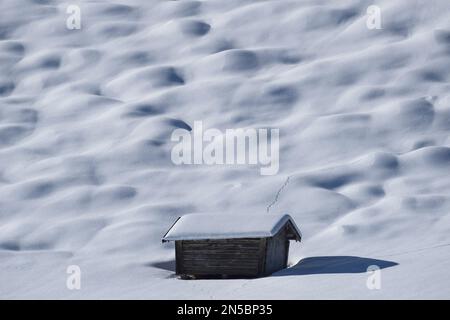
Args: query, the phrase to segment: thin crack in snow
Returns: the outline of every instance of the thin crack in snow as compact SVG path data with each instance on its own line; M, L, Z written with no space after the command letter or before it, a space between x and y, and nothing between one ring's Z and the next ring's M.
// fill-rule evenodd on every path
M288 176L285 181L284 183L278 191L273 201L268 205L266 209L266 210L268 214L270 210L273 205L275 205L278 200L280 195L283 190L287 185L289 182L290 176Z

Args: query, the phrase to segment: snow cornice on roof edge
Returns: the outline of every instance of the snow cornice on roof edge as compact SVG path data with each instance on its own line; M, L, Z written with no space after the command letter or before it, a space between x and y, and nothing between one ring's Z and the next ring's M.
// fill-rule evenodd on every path
M302 235L295 222L289 214L238 214L189 214L178 218L175 222L163 237L162 242L170 241L185 240L220 239L245 238L258 238L273 237L289 222L296 236L297 240L301 240Z

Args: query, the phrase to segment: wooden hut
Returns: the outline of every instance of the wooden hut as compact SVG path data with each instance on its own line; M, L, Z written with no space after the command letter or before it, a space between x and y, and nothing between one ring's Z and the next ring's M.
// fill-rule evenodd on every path
M218 277L237 277L248 278L265 276L287 267L289 247L289 240L301 241L301 233L292 218L288 215L261 214L257 215L244 215L226 214L222 215L200 214L189 214L177 219L164 236L162 242L175 241L176 274L185 278Z

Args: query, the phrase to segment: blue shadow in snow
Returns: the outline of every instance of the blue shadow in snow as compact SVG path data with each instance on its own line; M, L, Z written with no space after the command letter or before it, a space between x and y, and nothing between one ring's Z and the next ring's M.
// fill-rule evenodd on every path
M323 274L361 273L366 273L369 266L377 266L381 269L392 267L398 265L396 262L355 256L320 256L318 257L310 257L302 259L295 265L289 268L277 272L271 275L274 276L289 276L300 275Z

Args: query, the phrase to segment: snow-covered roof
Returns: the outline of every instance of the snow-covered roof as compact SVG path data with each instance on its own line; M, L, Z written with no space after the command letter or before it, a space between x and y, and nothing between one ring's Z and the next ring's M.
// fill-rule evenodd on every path
M262 213L257 215L253 214L190 214L180 217L167 232L161 241L188 240L213 239L242 238L254 238L271 237L275 235L286 223L290 222L294 233L297 233L296 238L301 239L301 233L290 215L286 214L272 214Z

